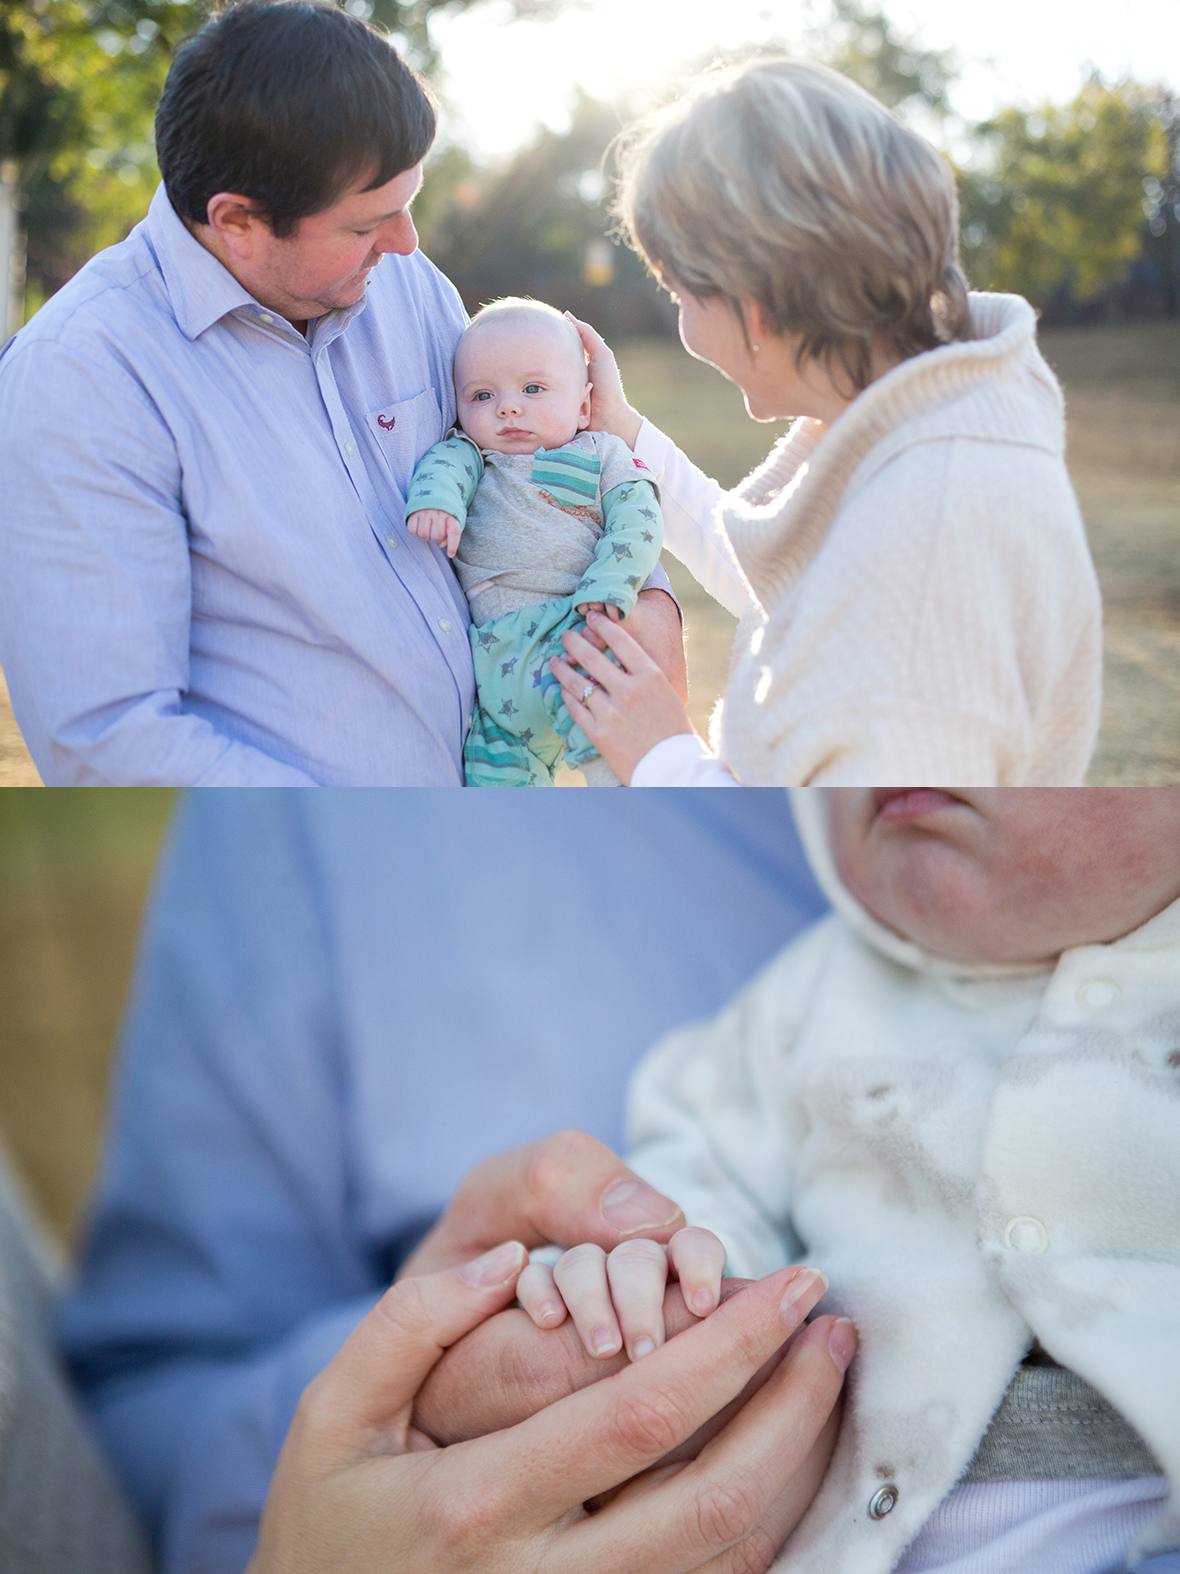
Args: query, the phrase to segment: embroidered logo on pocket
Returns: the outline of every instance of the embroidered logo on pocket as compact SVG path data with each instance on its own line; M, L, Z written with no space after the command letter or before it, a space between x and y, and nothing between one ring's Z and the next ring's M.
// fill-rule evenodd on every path
M378 426L387 431L391 431L396 427L397 421L396 416L385 417L387 416L380 414L376 417Z

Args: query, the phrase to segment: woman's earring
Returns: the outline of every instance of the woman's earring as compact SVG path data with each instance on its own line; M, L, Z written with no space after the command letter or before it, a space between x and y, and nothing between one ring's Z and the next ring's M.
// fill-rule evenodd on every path
M760 347L756 342L751 345L751 353L755 356L759 353Z

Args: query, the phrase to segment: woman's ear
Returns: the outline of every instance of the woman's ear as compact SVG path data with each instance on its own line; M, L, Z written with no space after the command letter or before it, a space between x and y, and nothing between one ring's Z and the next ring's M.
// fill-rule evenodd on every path
M760 302L747 298L739 298L738 304L747 341L752 354L756 354L776 332L774 327Z

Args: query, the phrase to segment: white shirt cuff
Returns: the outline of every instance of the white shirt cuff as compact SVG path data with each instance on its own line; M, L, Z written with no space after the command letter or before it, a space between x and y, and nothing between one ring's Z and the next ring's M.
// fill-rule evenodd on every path
M736 787L741 785L726 765L711 753L702 739L694 733L684 733L663 739L645 754L633 770L630 783L631 787Z

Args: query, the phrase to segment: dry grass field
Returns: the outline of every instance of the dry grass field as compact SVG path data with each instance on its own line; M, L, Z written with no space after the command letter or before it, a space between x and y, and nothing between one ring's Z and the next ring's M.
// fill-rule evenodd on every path
M0 793L0 1108L0 1142L12 1156L53 1228L66 1240L74 1235L82 1202L98 1160L112 1049L128 986L140 916L172 798L171 793L131 790L118 792Z
M1099 747L1090 778L1093 783L1180 783L1180 324L1046 331L1043 348L1067 389L1071 471L1081 500L1106 601L1106 699ZM748 421L737 393L709 369L688 359L674 343L647 341L624 345L619 353L631 399L679 442L705 470L730 485L761 459L776 431ZM668 565L686 607L694 719L703 726L725 682L733 623L674 562ZM39 781L13 721L0 674L0 785L34 785Z

